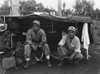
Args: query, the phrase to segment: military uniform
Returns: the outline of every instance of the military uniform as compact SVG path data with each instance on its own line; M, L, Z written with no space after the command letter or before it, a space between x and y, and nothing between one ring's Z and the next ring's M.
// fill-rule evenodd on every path
M50 55L50 50L48 44L45 42L47 41L45 32L43 31L45 30L40 29L36 35L35 32L34 33L33 28L32 28L28 30L27 35L28 33L26 41L27 42L29 43L25 45L25 55L26 57L30 57L31 54L31 50L36 51L35 48L36 47L38 47L41 43L41 45L43 48L44 53L46 56Z
M50 51L49 47L47 43L47 40L46 35L43 29L39 28L40 29L36 32L35 33L34 28L32 28L28 30L26 40L27 44L25 46L25 53L24 51L26 61L29 61L31 56L31 51L34 50L32 51L37 51L39 46L40 47L41 47L45 55L47 60L48 60L48 66L51 67L50 60L49 62L50 56ZM35 23L38 25L40 25L40 22L36 20L32 22ZM33 52L33 54L34 54L34 53Z

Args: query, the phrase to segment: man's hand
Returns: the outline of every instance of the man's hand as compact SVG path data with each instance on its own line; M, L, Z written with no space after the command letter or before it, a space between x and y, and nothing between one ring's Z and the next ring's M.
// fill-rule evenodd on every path
M43 45L39 45L39 48L43 47L41 46Z
M69 60L73 60L73 56L71 56L70 55Z
M36 46L33 44L31 44L31 45L35 52L36 50L37 52L37 46Z
M78 53L76 52L74 52L69 58L69 60L73 60L74 56Z
M72 50L76 49L74 48L76 47L71 47L70 45L69 49Z

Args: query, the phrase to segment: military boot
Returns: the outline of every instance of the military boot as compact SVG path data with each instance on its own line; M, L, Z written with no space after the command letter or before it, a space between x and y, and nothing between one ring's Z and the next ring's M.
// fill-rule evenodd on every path
M29 66L29 61L27 61L24 67L25 68L27 69Z
M62 59L58 65L59 67L62 66L63 62Z
M52 66L49 59L48 58L47 63L48 67L52 67Z

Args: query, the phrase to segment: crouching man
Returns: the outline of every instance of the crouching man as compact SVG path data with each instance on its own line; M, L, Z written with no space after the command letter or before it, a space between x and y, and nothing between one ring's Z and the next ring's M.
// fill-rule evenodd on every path
M69 61L70 60L76 61L73 63L78 64L79 61L83 59L83 55L81 53L80 46L80 42L79 38L75 35L76 31L76 28L72 26L71 25L68 29L68 34L64 36L63 37L61 40L58 45L59 45L58 50L58 54L61 61L60 62L58 65L59 66L63 65L62 64L63 58L67 56L69 57Z
M42 48L43 51L46 57L47 61L48 67L51 67L52 66L50 62L50 50L48 44L46 42L47 40L46 35L43 29L40 28L40 22L38 20L34 20L33 23L33 28L32 28L28 30L26 40L27 44L25 46L25 51L24 56L25 54L26 63L24 67L24 68L28 68L31 55L31 51L37 51L39 46L41 48ZM33 52L33 54L34 54L34 53Z

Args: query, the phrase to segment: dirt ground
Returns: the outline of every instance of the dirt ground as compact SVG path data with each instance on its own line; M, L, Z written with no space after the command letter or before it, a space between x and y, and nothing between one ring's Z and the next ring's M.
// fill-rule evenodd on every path
M91 45L89 51L90 56L91 54L91 58L88 60L82 60L79 65L76 66L71 63L66 59L65 58L64 63L62 67L58 67L57 65L59 61L55 59L51 58L52 63L53 67L52 68L48 68L46 64L46 63L37 62L35 65L30 66L30 68L28 69L21 68L17 69L11 68L13 69L8 69L6 72L6 74L100 74L100 45ZM2 74L2 70L3 71L0 63L0 74ZM4 54L3 56L0 56L0 59L3 58Z

